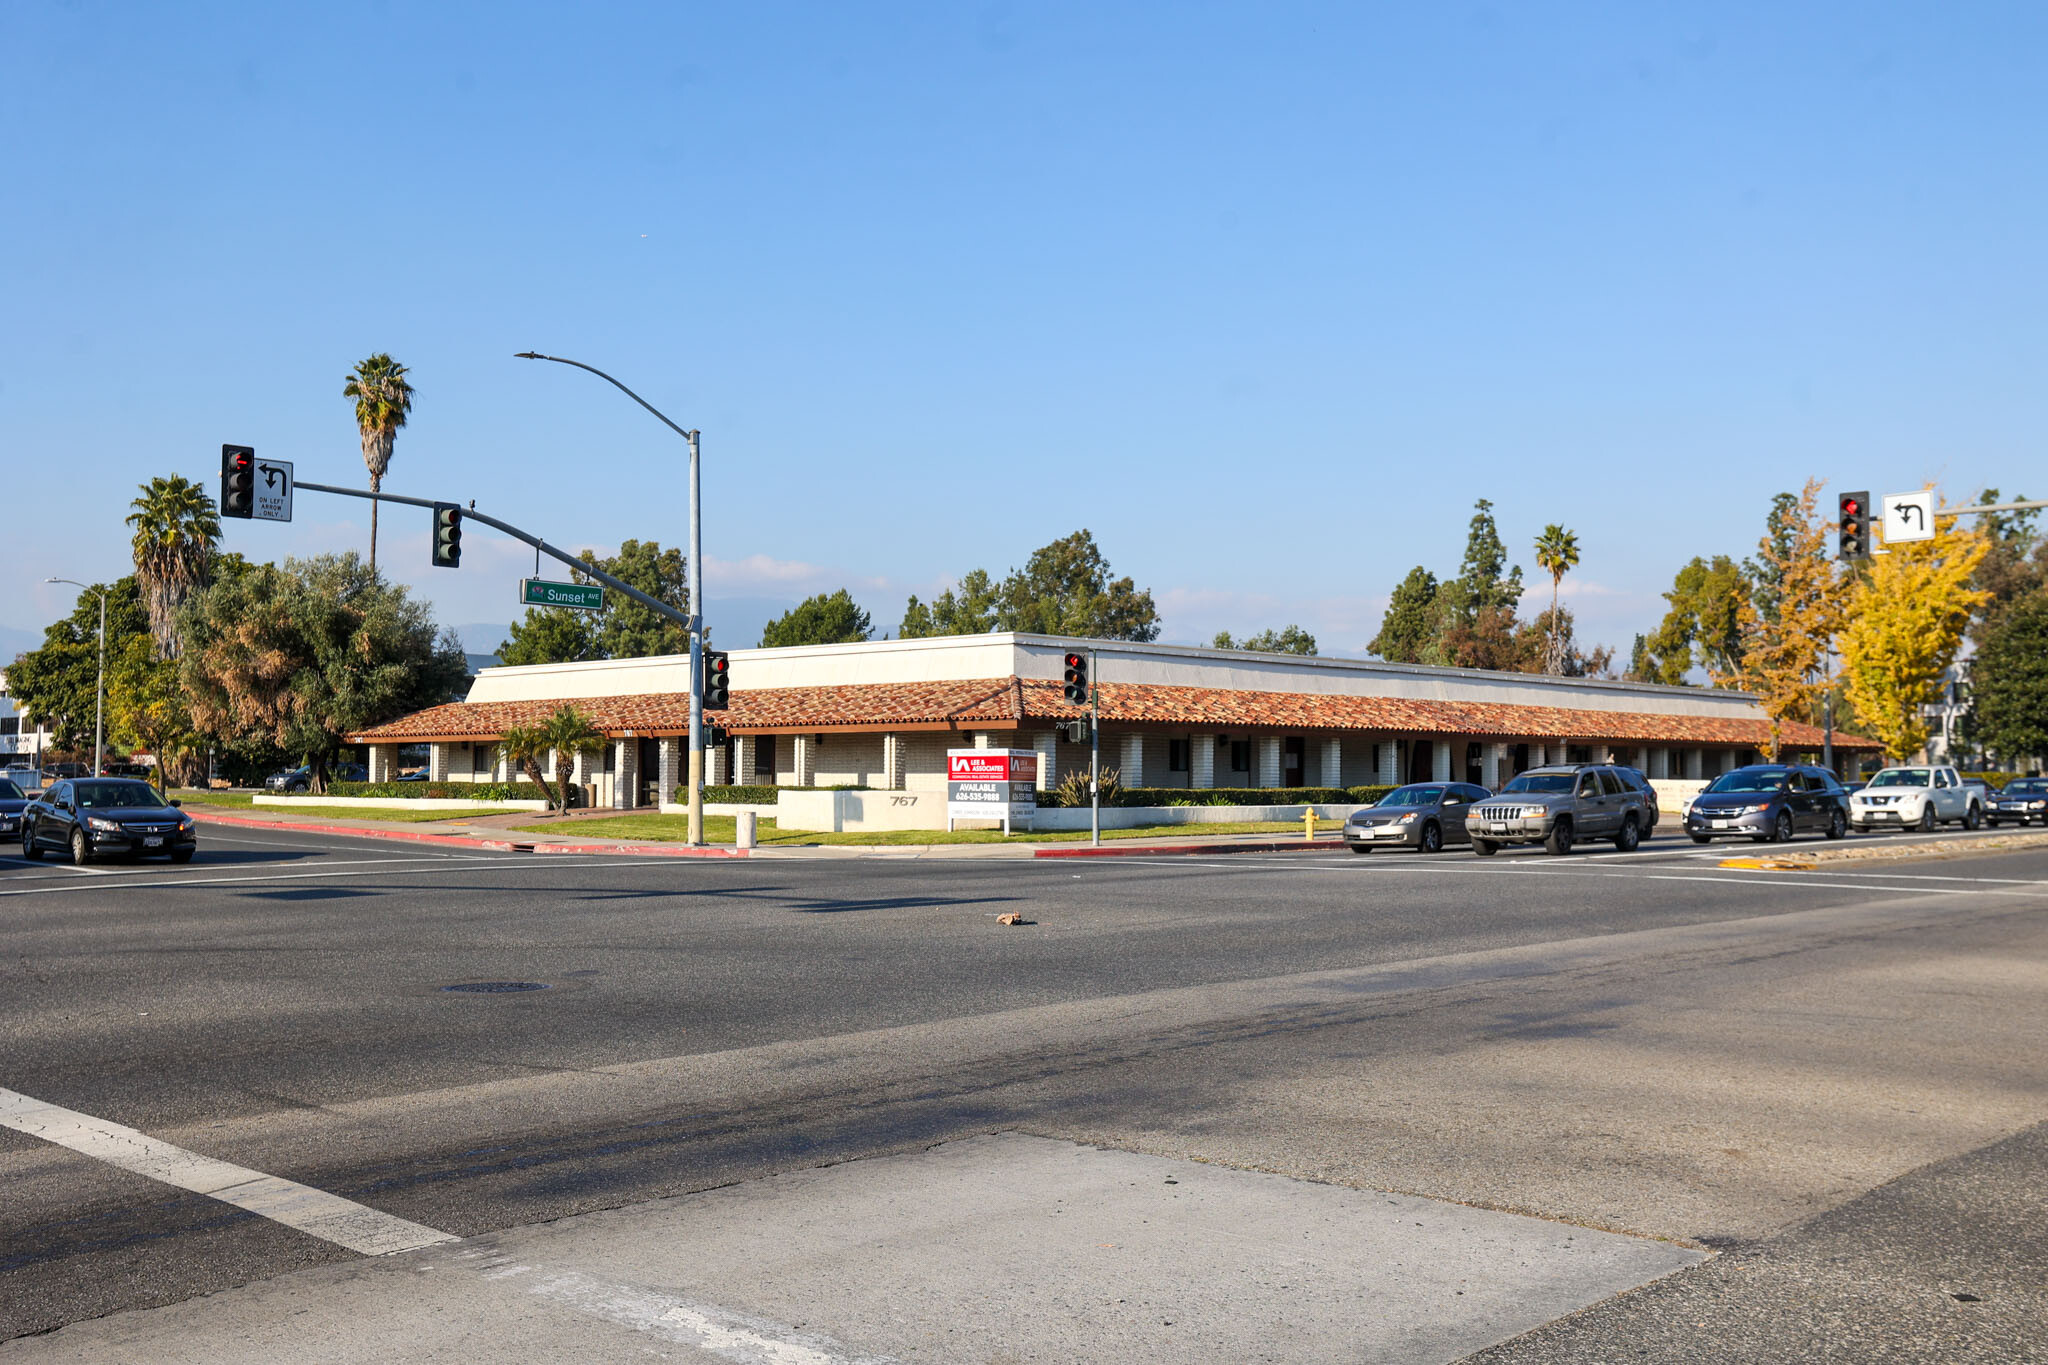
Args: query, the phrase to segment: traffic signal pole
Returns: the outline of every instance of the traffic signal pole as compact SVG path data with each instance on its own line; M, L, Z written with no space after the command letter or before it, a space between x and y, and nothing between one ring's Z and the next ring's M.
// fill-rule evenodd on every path
M687 839L691 846L701 846L704 842L703 820L704 732L702 703L704 686L702 629L701 550L699 431L694 428L685 433L688 447L690 545L688 555L688 589L691 612L689 628L691 689L689 706Z
M1100 847L1099 764L1099 749L1100 741L1098 696L1094 680L1096 653L1092 648L1089 652L1090 686L1089 690L1091 758L1090 765L1091 827L1091 846Z

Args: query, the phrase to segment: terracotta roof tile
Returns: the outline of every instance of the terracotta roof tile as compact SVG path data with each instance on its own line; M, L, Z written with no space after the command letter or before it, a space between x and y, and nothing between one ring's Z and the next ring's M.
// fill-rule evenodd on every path
M1761 718L1724 718L1488 703L1250 691L1109 682L1098 687L1102 719L1110 723L1208 728L1463 735L1475 738L1601 741L1618 743L1767 745L1770 726ZM1058 681L993 678L976 680L739 690L717 722L736 732L788 729L883 728L893 725L946 725L966 729L1075 719L1082 711L1064 701ZM540 722L561 703L557 700L440 705L350 736L356 742L495 739L511 726ZM680 692L576 699L575 704L607 735L672 735L686 732L688 698ZM1785 743L1817 748L1823 736L1816 726L1786 724ZM1853 736L1836 735L1836 745L1847 750L1876 749L1876 743Z

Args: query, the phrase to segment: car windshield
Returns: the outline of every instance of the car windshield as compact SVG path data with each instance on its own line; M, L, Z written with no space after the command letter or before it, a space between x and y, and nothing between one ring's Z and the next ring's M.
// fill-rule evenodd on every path
M77 803L82 809L133 808L152 808L166 805L154 789L146 783L135 781L81 781L74 786Z
M1568 794L1574 789L1575 777L1570 773L1525 773L1515 777L1502 789L1504 794L1523 792Z
M1925 787L1931 785L1931 770L1927 768L1900 768L1882 770L1870 779L1867 785L1872 788L1883 787Z
M1786 773L1771 771L1737 771L1721 775L1705 790L1709 793L1774 793L1784 790L1786 783Z
M13 781L0 777L0 800L14 800L25 799L23 791Z
M1444 786L1412 786L1399 788L1389 793L1376 804L1382 807L1421 807L1437 805L1441 800L1445 791Z
M2048 794L2048 781L2037 779L2020 779L2009 783L2004 789L2004 793L2012 795L2037 795Z

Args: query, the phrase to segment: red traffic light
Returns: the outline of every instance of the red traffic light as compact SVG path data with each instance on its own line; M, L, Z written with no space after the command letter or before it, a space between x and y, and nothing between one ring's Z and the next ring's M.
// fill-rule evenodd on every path
M1068 669L1077 669L1085 666L1085 657L1081 654L1071 652L1065 655L1064 666Z
M1857 516L1861 510L1860 502L1852 498L1843 498L1841 505L1841 511L1844 516Z
M706 666L711 673L720 674L726 672L729 666L729 660L725 654L714 654L707 657Z

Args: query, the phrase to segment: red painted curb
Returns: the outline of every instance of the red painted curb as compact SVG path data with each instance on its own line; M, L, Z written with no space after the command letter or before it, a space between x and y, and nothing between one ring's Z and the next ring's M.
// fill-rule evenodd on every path
M341 836L425 843L443 847L467 847L493 851L559 854L597 854L672 857L745 858L749 851L716 847L650 847L621 844L547 844L485 839L479 837L407 830L371 830L323 824L263 820L193 811L189 812L198 822L256 829L274 829Z
M1137 856L1160 854L1197 855L1238 853L1303 852L1325 852L1341 850L1346 846L1340 841L1302 841L1284 842L1276 841L1267 843L1218 845L1186 844L1113 847L1042 848L1035 851L1034 858L1063 858Z

